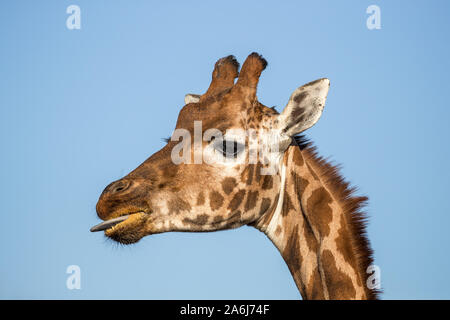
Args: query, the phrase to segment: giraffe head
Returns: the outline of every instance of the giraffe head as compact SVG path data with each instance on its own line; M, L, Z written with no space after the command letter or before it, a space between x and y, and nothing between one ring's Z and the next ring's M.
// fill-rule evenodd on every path
M185 95L185 105L180 111L175 130L167 144L125 177L108 185L104 190L97 203L97 214L104 222L92 228L91 231L105 230L106 236L125 244L136 242L146 235L171 231L211 231L234 228L253 223L277 206L280 190L280 174L278 170L285 151L292 142L292 137L315 124L322 113L329 86L329 79L321 79L307 84L295 90L281 114L259 103L256 97L256 90L260 75L268 63L258 54L252 53L245 61L239 74L239 64L232 55L216 61L209 89L202 95Z

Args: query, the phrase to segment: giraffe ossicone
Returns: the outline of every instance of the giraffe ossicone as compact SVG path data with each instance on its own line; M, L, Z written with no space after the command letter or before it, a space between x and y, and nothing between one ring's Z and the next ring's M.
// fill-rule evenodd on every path
M98 216L105 221L90 230L103 231L107 237L124 244L133 243L148 235L173 231L204 232L235 228L245 225L253 226L266 234L277 247L287 264L303 298L308 299L365 299L376 298L377 291L366 287L366 269L372 262L370 246L364 234L364 214L359 210L367 198L353 196L352 191L338 174L336 169L317 155L313 147L298 135L315 124L322 114L329 89L329 80L325 78L308 83L295 90L281 113L260 103L256 96L259 77L268 64L258 53L252 53L247 58L239 72L239 64L233 55L218 60L215 65L210 86L203 95L189 94L185 96L185 105L180 111L174 132L165 146L124 177L108 185L102 193L96 207Z

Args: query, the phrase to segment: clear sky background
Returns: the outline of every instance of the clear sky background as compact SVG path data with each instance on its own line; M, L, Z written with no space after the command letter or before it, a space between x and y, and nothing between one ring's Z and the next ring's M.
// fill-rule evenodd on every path
M242 62L251 51L262 53L269 63L261 78L258 96L263 104L282 110L294 88L317 78L327 77L332 81L326 109L320 121L306 133L319 148L321 154L343 164L343 174L371 200L367 209L370 216L369 237L375 251L375 262L380 268L384 299L450 299L449 256L450 197L449 106L449 1L184 1L164 3L157 1L13 1L0 3L0 144L1 148L0 167L0 298L87 299L95 298L172 299L296 299L301 298L286 265L276 249L263 233L249 227L213 233L169 233L146 237L135 245L124 247L107 240L101 233L90 233L89 228L100 221L94 212L97 199L106 185L126 174L163 146L163 139L171 134L186 93L203 93L208 87L213 65L218 58L232 53ZM381 30L368 30L366 8L373 3L381 7ZM71 3L81 7L81 30L68 30L66 9ZM70 264L81 267L81 290L68 290L66 269Z

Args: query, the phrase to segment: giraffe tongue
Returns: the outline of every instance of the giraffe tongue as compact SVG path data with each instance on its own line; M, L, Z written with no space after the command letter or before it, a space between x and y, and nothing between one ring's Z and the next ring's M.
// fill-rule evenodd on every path
M92 232L96 232L104 230L109 228L125 220L129 217L129 215L125 215L120 217L105 221L92 227L90 230Z

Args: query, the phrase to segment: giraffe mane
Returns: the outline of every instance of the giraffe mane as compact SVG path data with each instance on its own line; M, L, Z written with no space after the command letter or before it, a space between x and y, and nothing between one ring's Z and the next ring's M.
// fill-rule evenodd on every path
M341 166L333 164L328 160L319 155L316 147L305 135L298 135L294 137L295 141L305 157L305 159L311 161L324 184L328 187L342 207L350 230L353 247L355 251L360 274L365 275L368 267L374 262L372 249L367 234L368 214L363 210L369 199L365 196L356 196L357 188L350 185L340 173ZM382 291L377 289L370 289L365 286L369 300L378 298Z

